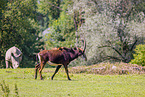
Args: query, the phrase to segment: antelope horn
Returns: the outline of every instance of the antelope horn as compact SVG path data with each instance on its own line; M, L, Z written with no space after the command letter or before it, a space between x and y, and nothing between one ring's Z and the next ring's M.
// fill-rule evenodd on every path
M15 55L15 57L19 57L22 56L22 53L18 55Z

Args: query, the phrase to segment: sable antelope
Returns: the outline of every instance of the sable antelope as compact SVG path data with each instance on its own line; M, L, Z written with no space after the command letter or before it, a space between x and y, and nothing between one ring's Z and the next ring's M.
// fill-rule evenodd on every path
M63 65L65 69L67 76L68 80L71 80L69 76L68 69L68 64L75 59L82 55L85 60L87 60L87 58L85 54L86 44L84 40L84 49L76 47L72 48L61 47L52 49L53 50L44 50L38 53L36 56L37 65L35 67L35 79L37 79L37 70L39 70L40 78L42 80L43 80L42 75L42 71L47 61L48 63L48 64L53 66L57 66L55 71L51 78L52 81L55 75L61 67ZM38 63L37 56L38 56L40 64Z
M11 47L11 48L7 50L5 57L6 68L10 67L11 69L13 67L15 70L18 66L19 68L19 65L22 59L22 52L16 47L15 46Z

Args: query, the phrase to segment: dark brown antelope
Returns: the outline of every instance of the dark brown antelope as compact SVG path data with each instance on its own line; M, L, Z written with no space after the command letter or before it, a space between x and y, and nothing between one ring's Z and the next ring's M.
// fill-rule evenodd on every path
M42 71L46 63L48 62L48 64L53 66L57 66L55 71L51 78L52 81L55 75L61 67L63 65L65 69L67 76L68 80L71 80L69 76L68 69L68 64L75 59L82 55L85 59L86 61L87 59L87 58L85 54L86 44L84 40L84 49L76 47L74 48L69 48L63 47L55 48L51 50L44 50L38 53L38 56L40 64L38 63L37 56L36 57L37 65L35 67L35 79L37 79L37 70L39 70L40 78L42 80L43 80L42 75Z

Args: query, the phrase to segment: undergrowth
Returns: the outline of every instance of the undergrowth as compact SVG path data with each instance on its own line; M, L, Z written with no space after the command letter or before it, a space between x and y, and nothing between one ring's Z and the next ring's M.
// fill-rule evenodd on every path
M101 64L97 64L89 66L83 66L71 67L69 70L69 72L74 73L83 73L98 74L105 75L105 74L109 75L108 74L114 75L112 74L120 74L118 75L125 74L144 74L145 72L145 67L137 65L138 64L123 63L112 63L114 64L108 63L99 63Z
M7 83L7 86L4 80L3 80L1 84L0 82L1 89L3 92L3 97L9 97L10 89L9 90L9 85ZM19 97L18 92L17 84L15 84L15 97Z

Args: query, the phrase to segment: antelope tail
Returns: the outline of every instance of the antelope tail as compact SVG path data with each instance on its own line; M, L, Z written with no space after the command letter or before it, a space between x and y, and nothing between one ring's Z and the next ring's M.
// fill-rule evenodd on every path
M38 54L36 54L36 56L37 66L39 64L38 61L37 56L38 58Z

